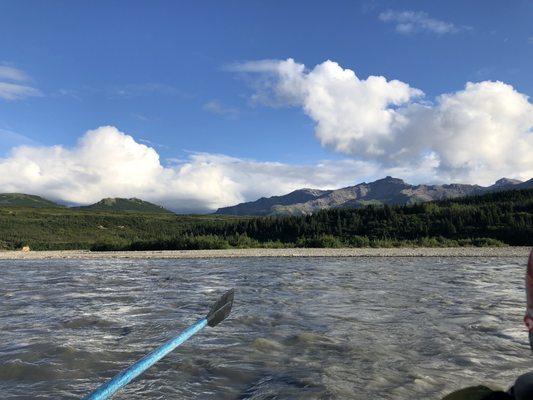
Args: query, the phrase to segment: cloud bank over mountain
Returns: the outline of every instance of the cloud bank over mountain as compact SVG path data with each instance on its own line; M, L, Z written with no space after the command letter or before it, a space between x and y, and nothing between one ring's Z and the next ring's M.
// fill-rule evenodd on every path
M422 91L398 80L388 80L382 76L371 76L362 80L352 70L343 68L336 62L326 61L310 69L290 58L286 60L265 60L242 63L230 67L234 71L256 75L252 100L268 105L301 107L307 115L316 122L315 135L322 145L357 160L377 163L384 168L424 168L423 174L436 176L442 181L476 182L482 184L489 184L499 177L507 175L527 179L533 175L533 107L527 96L501 81L468 82L461 91L439 95L433 102L426 100Z
M94 203L104 197L138 197L181 212L203 212L245 201L287 192L303 187L331 188L352 184L363 175L373 179L382 175L377 165L351 160L327 161L312 165L291 165L274 162L262 162L236 158L218 154L196 153L190 155L187 160L164 166L156 150L111 126L105 126L88 132L79 139L76 147L51 146L51 147L27 145L14 148L6 158L0 159L0 186L3 192L20 192L41 195L51 199L80 204ZM403 173L392 169L390 173Z

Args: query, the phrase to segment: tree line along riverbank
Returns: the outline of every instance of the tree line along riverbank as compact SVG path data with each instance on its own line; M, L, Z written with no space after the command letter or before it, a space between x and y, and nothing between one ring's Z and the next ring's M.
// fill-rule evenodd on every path
M34 250L188 250L200 249L317 247L322 248L361 247L419 247L498 246L533 246L533 190L515 190L465 198L400 206L369 206L357 209L341 209L323 210L312 215L268 217L239 217L208 215L186 215L122 212L87 211L58 208L0 207L0 249L12 250L28 246Z

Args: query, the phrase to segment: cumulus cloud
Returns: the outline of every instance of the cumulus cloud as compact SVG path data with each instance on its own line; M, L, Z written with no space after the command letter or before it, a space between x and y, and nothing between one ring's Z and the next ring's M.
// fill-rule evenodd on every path
M533 176L533 106L529 101L527 96L517 91L510 85L497 81L486 81L477 83L467 83L463 90L439 96L433 106L422 106L415 104L398 111L409 121L398 133L398 142L407 139L408 146L402 146L400 152L404 162L406 157L413 158L424 152L430 152L438 157L439 163L438 169L450 177L460 177L463 181L487 183L505 175L515 175L527 180Z
M315 134L322 144L342 153L365 156L372 158L384 152L380 143L390 137L393 127L404 123L402 116L395 111L395 107L408 103L411 99L424 95L421 91L397 80L387 81L383 76L371 76L361 81L352 70L341 68L336 62L328 61L318 65L312 71L307 71L304 65L296 63L292 58L285 61L267 61L251 62L240 65L236 70L263 73L272 79L263 81L262 89L254 95L254 99L269 104L302 106L304 110L317 124Z
M29 78L25 72L10 66L0 65L0 98L7 100L17 100L29 97L41 96L42 94L38 89L19 83L24 82L29 80Z
M402 11L388 10L379 14L379 19L384 22L388 22L396 24L395 28L398 33L405 34L409 34L419 32L430 32L440 34L456 33L460 30L452 23L443 21L430 17L427 13L419 11Z
M185 160L176 161L169 165L163 165L156 150L111 126L105 126L88 132L80 138L74 147L27 145L13 148L8 156L0 160L0 187L2 192L21 192L41 195L51 199L80 204L94 203L104 197L138 197L183 212L203 212L245 201L255 200L262 196L276 195L304 187L323 188L334 188L351 185L365 178L371 180L383 176L384 171L376 164L353 160L326 161L313 165L291 165L275 162L260 162L217 154L197 153L190 154ZM401 172L391 169L390 173Z
M533 174L533 107L527 96L502 82L485 81L478 83L467 83L463 90L438 96L433 103L424 100L422 91L398 80L388 80L380 75L361 79L351 70L343 68L333 61L326 61L310 70L291 59L281 61L269 60L243 63L231 68L236 71L259 74L253 99L269 105L299 106L316 122L315 134L322 145L360 160L378 163L386 168L426 167L425 175L434 175L441 181L455 180L487 184L504 175L518 176L529 179Z

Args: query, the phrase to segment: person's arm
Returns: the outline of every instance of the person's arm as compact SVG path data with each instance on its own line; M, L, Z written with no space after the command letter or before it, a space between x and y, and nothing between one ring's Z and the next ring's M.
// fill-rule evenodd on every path
M456 391L445 396L442 400L483 400L494 392L492 390L484 386L477 386L469 387Z
M529 337L530 345L533 352L533 249L530 254L527 268L526 277L526 291L527 303L526 314L524 318L524 321L529 332Z
M504 399L527 400L533 399L533 372L521 375L516 381L514 386L510 389L510 393L506 393L498 391L494 391L484 386L469 387L452 393L444 397L443 400L489 400ZM530 346L533 352L533 249L530 253L527 266L525 284L526 282L526 313L524 319L525 324L529 332L529 336Z

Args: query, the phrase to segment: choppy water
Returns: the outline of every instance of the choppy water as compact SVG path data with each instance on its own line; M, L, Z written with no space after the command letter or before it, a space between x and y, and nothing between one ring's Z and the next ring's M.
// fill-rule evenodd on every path
M4 399L77 399L201 316L222 291L233 286L237 289L233 315L217 328L203 331L117 394L116 399L436 399L458 387L480 382L507 387L517 375L531 368L533 359L522 323L524 303L523 279L525 259L438 259L430 258L400 259L269 259L160 260L14 261L0 263L0 397Z

